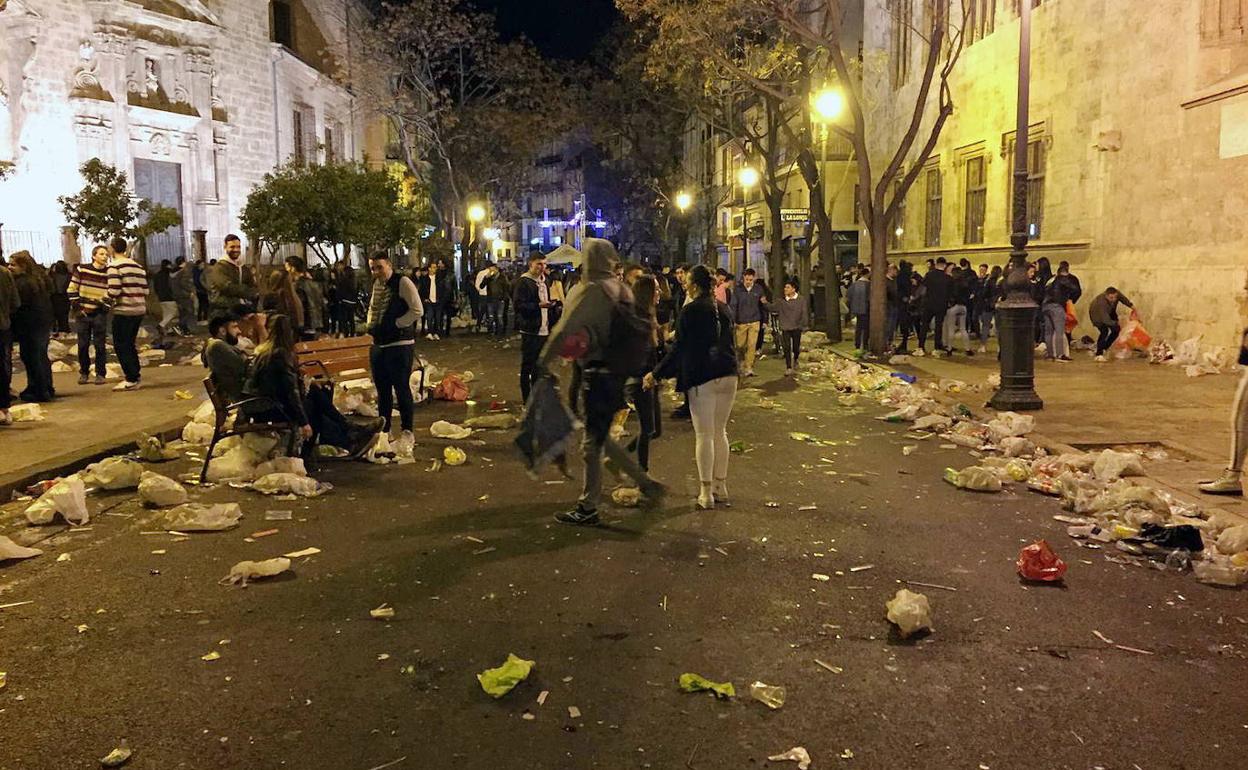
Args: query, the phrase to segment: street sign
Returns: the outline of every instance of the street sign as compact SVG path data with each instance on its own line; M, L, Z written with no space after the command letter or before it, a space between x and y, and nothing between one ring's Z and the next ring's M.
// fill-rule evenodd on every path
M781 208L781 218L782 222L791 223L804 223L809 220L810 212L808 208Z

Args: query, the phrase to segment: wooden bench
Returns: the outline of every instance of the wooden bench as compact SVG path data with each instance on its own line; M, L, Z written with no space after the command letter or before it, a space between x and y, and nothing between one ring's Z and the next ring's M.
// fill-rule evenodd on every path
M348 372L361 370L371 374L370 351L372 344L372 337L368 335L344 338L324 338L320 340L296 343L295 352L300 371L306 376L333 384L336 376ZM417 355L413 362L413 372L420 372L419 387L422 391L427 386L424 362Z
M294 456L295 443L301 427L292 419L282 422L240 422L238 413L245 404L263 402L272 403L269 399L261 397L245 399L236 403L229 403L218 390L211 376L202 380L205 390L214 408L214 432L206 453L200 476L201 485L207 481L208 466L213 456L213 451L220 440L229 436L263 432L289 432L286 456ZM235 418L233 424L227 426L231 414Z

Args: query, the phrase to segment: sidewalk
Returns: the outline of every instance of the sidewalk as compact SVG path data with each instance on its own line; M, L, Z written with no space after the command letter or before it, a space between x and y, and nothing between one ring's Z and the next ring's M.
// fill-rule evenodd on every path
M1036 359L1036 389L1046 405L1036 413L1037 432L1050 441L1084 450L1119 444L1158 444L1167 451L1169 458L1145 463L1151 477L1174 490L1196 496L1195 483L1215 476L1227 461L1230 445L1230 413L1240 375L1238 369L1219 375L1188 378L1181 367L1149 364L1143 357L1101 364L1095 363L1086 351L1077 351L1069 364ZM989 375L999 371L994 342L987 353L970 357L958 352L952 358L912 357L909 364L888 367L916 375L926 383L949 377L982 387L981 392L968 394L964 399L974 410L983 406L995 391L985 384ZM1248 515L1248 506L1238 498L1215 498L1199 496L1205 505ZM837 350L852 354L852 345L843 342Z
M12 486L32 477L87 460L138 439L142 433L153 433L180 428L186 421L186 414L205 398L201 382L205 373L201 366L171 366L143 368L141 389L133 392L115 392L110 389L117 381L109 381L107 385L77 385L77 373L54 374L58 398L52 403L42 405L46 419L39 422L22 422L0 429L0 494L6 499ZM179 400L174 397L174 390L186 389L196 395L193 400Z

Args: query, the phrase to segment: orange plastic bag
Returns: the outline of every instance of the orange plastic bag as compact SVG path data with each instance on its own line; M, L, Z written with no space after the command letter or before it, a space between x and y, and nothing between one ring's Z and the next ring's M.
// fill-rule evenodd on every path
M1112 348L1119 350L1139 350L1147 352L1153 340L1140 321L1138 314L1133 311L1127 322L1123 327L1118 338Z
M1062 580L1067 568L1066 563L1056 554L1045 540L1036 542L1021 549L1017 561L1018 574L1025 579L1034 581L1047 582L1054 582Z
M466 401L469 396L469 388L458 374L451 373L446 375L443 379L434 389L434 398L438 400L453 401Z
M1066 303L1065 313L1066 311L1065 330L1069 335L1078 326L1078 318L1075 310L1075 306L1073 302L1068 300Z

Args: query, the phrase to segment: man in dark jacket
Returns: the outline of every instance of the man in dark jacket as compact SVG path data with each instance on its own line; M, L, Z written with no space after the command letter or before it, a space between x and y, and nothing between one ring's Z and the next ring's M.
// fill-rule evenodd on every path
M947 261L943 258L938 258L934 266L924 277L923 285L925 290L922 302L922 316L919 329L919 346L915 353L916 356L923 355L928 328L932 329L934 336L933 354L945 350L943 335L944 320L949 306L951 280L946 271Z
M11 326L12 315L20 306L20 299L13 278L7 267L0 265L0 426L11 425L12 419L9 411L11 406L12 352L13 336Z
M514 283L513 298L517 328L521 335L521 352L520 383L523 400L528 402L532 382L536 373L538 358L549 334L550 328L550 309L552 305L544 274L546 262L545 257L538 249L529 253L528 270Z
M1089 309L1089 316L1091 321L1100 333L1096 345L1095 360L1099 363L1106 363L1105 354L1114 343L1120 332L1120 327L1117 311L1118 304L1121 303L1134 310L1134 306L1130 300L1115 288L1111 286L1091 301Z
M255 308L257 293L254 282L245 270L242 261L242 250L241 241L237 235L226 235L224 243L225 257L218 260L205 271L203 281L209 293L211 315L224 315L233 312L241 303Z
M378 393L378 412L384 420L383 431L390 432L393 408L397 399L404 439L411 438L414 415L410 378L414 356L415 324L424 313L415 284L407 277L395 271L388 255L382 251L369 258L369 266L374 279L367 317L368 332L373 338L370 359L371 374Z
M728 298L728 305L735 324L735 343L739 357L742 363L742 376L747 377L755 376L753 369L757 349L756 345L764 310L767 303L764 288L756 281L756 271L752 268L748 268L743 272L741 285L732 290Z

